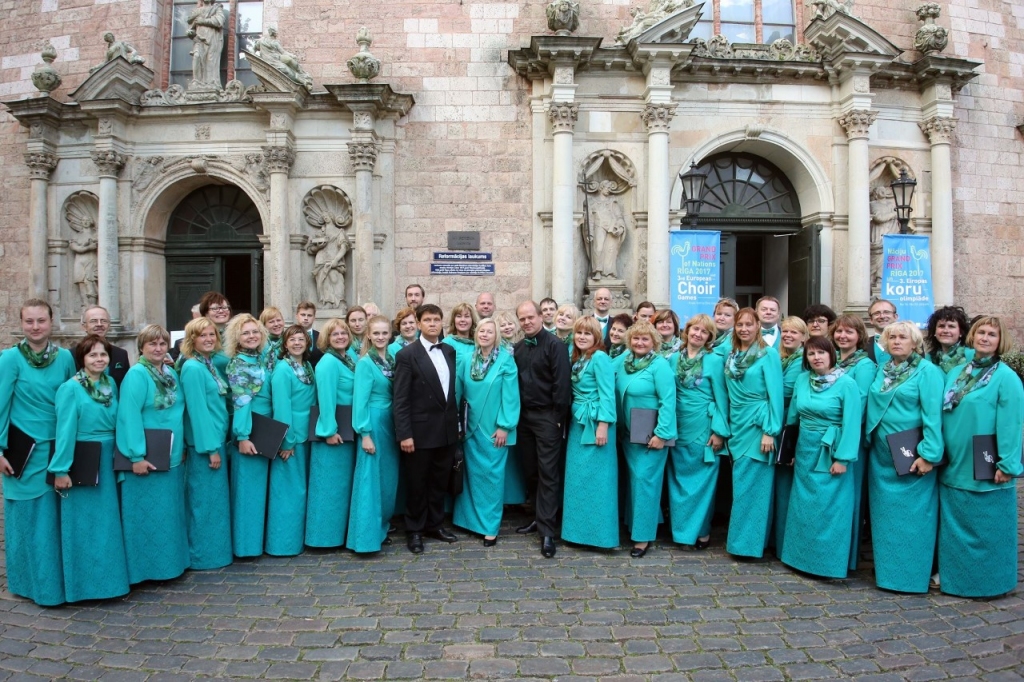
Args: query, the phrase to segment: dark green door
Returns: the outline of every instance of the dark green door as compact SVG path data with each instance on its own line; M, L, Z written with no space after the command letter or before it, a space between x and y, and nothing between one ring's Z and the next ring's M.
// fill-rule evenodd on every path
M165 251L167 284L166 289L167 324L170 330L182 329L191 318L191 309L205 292L214 291L222 292L231 302L234 314L246 312L257 315L263 306L263 248L258 236L263 233L258 209L242 190L232 185L208 185L189 194L171 214Z

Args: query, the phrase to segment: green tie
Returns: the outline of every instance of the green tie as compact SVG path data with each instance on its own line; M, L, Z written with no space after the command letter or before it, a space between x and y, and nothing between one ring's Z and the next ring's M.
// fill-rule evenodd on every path
M524 340L527 345L533 346L537 346L537 340L536 336L534 337L526 337Z

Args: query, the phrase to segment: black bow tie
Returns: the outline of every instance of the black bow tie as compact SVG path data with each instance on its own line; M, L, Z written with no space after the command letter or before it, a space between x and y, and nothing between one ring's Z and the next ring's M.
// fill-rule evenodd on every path
M430 350L441 349L443 344L442 343L438 343L430 346Z

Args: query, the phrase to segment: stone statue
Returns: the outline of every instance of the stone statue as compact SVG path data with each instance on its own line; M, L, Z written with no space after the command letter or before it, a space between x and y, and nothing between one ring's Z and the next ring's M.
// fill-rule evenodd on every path
M580 3L573 0L554 0L546 7L546 13L548 28L561 36L569 35L579 28Z
M870 271L872 292L880 289L882 276L882 258L883 254L882 241L883 235L899 233L899 225L897 220L894 201L889 188L879 185L872 189L870 195Z
M86 192L81 192L70 196L65 206L65 217L70 228L75 234L69 241L69 248L74 255L72 271L73 282L78 290L82 307L98 304L97 235L98 202L94 196Z
M629 12L633 20L631 24L623 27L616 36L616 44L625 45L656 24L683 9L690 7L694 4L694 0L651 0L646 13L637 7L631 8Z
M626 215L619 198L612 193L617 189L617 182L605 180L599 183L597 193L588 199L589 206L587 244L588 255L590 260L590 277L597 281L606 278L618 279L616 263L626 231Z
M825 19L837 12L843 14L852 15L848 6L838 0L813 0L812 4L815 9L815 18Z
M941 12L940 7L937 3L927 3L922 5L916 10L916 14L922 24L915 34L914 48L923 54L942 51L948 45L948 33L946 29L935 24L935 20L939 17Z
M129 42L116 40L113 32L105 32L102 39L109 45L105 55L105 61L101 64L92 68L90 72L94 72L108 62L118 57L122 57L131 64L144 64L145 59L137 53L136 49Z
M189 14L187 22L190 27L186 34L194 43L192 52L193 60L193 78L190 88L207 89L221 89L220 63L223 46L223 28L225 20L224 12L221 6L211 0L198 0L196 7Z
M346 230L352 221L351 205L345 193L334 187L325 185L312 189L303 200L305 217L308 224L319 229L318 234L311 239L306 248L308 254L314 256L313 276L319 301L325 308L340 308L345 306L345 277L347 270L345 259L350 250Z
M307 90L311 90L313 85L312 77L302 69L298 59L295 55L283 49L278 39L278 30L272 26L252 45L251 52L260 57L269 64L283 73L297 83L304 86Z

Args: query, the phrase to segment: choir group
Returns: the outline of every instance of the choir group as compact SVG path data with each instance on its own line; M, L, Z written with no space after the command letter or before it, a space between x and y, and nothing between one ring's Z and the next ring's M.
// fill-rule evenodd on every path
M404 513L409 551L423 552L422 534L453 543L438 506L446 495L452 523L495 545L506 505L524 504L535 518L517 532L539 534L544 557L555 555L555 540L596 548L616 548L624 524L636 559L644 557L663 523L675 544L708 548L721 466L732 477L725 550L737 558L761 558L769 547L785 565L807 574L840 579L857 567L863 533L870 533L876 585L885 590L924 594L931 586L962 597L988 597L1013 590L1017 579L1017 517L1015 479L1021 472L1024 390L1017 374L999 359L1011 346L1007 330L996 316L967 319L962 308L942 307L931 316L925 336L883 299L868 310L874 337L860 318L817 305L784 320L772 296L742 309L730 298L682 323L673 311L642 302L634 314L610 315L611 293L596 291L593 316L549 299L498 312L489 293L452 308L442 335L440 308L423 302L423 287L409 286L404 307L389 321L371 304L356 306L314 331L315 305L300 303L292 325L277 308L233 316L227 299L215 291L204 296L178 347L158 324L144 327L137 337L138 361L134 365L105 339L110 320L99 306L82 314L87 335L70 352L51 341L52 311L44 300L26 300L21 309L22 341L0 354L0 442L8 590L43 605L124 595L136 583L226 566L236 557L293 556L312 546L372 554L391 542L392 518ZM415 402L434 392L440 406L459 404L459 448L448 458L443 434L437 445L424 441L434 419ZM276 452L259 451L255 430L269 419L288 427Z

